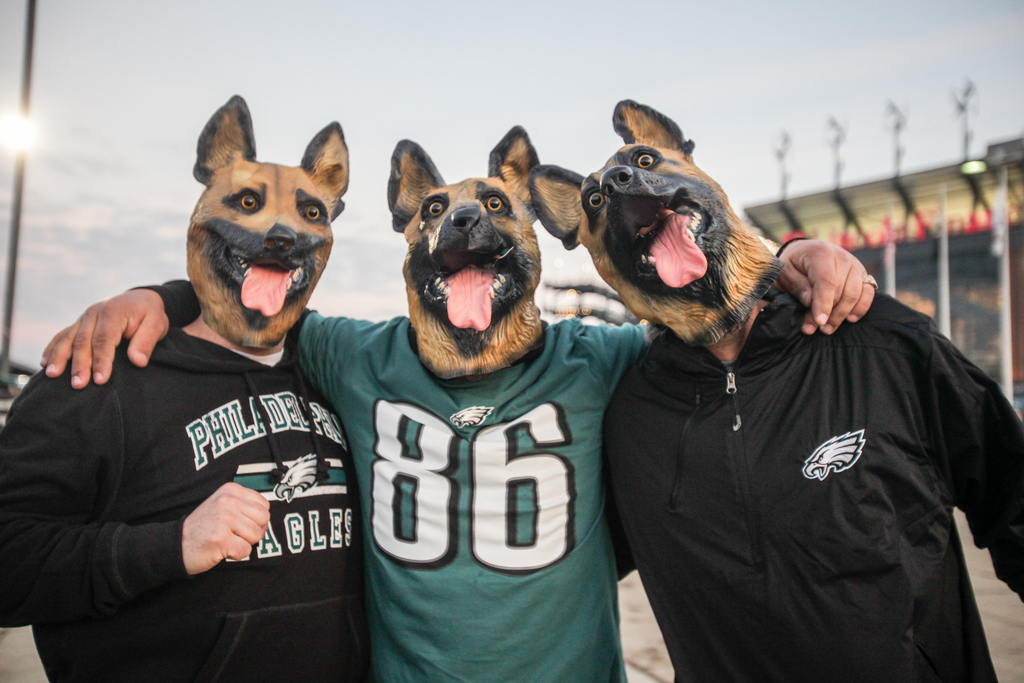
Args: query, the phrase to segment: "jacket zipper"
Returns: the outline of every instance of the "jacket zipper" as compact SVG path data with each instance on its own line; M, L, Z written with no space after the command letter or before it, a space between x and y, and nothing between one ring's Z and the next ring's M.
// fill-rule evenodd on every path
M732 371L727 374L727 386L726 393L731 396L734 415L733 423L732 427L733 431L737 431L741 428L742 422L739 412L736 395L737 391L735 380L735 375Z
M751 559L755 569L759 570L763 569L763 554L757 514L756 515L750 481L748 457L743 441L743 434L736 434L738 442L734 437L733 441L737 456L734 461L741 488L741 494L748 528L750 547ZM734 372L727 372L727 381L726 392L730 397L734 413L732 425L732 430L735 434L741 429L742 423L738 403L736 377Z

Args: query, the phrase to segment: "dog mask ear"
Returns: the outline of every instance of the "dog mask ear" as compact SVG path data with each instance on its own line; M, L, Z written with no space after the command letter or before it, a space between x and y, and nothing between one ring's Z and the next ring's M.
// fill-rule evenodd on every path
M330 212L330 220L333 221L342 211L345 205L341 198L347 190L349 178L349 166L348 151L341 126L336 122L332 122L318 133L309 144L302 158L301 166L328 200L333 202Z
M402 232L419 209L424 198L436 189L444 187L445 183L430 158L417 143L407 140L401 140L396 147L391 160L391 171L388 184L388 204L393 216L393 227L395 231Z
M243 98L236 94L210 118L200 135L197 146L197 160L193 170L194 177L203 184L209 186L214 172L241 157L254 163L256 155L253 130L249 111Z
M531 203L529 187L530 170L539 164L539 158L525 130L520 126L515 126L510 130L490 153L488 173L489 177L500 178L526 205Z
M613 125L616 133L622 137L626 144L645 144L653 147L680 151L688 157L692 155L695 144L692 140L686 140L677 124L656 110L631 100L625 100L618 103L613 114Z
M578 244L578 232L582 217L581 187L584 177L569 170L554 165L537 165L530 172L529 187L533 202L533 208L539 220L549 233L561 240L566 249L574 249Z

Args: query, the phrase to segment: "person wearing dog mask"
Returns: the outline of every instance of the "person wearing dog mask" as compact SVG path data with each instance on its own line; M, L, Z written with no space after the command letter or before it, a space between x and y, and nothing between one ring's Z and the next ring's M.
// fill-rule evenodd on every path
M379 323L308 315L300 333L300 356L311 382L333 401L351 439L364 510L373 681L510 681L563 683L626 680L618 631L615 558L606 517L601 458L601 422L611 391L621 374L644 353L643 327L590 327L573 320L545 326L533 299L541 268L527 178L539 159L524 130L515 126L491 152L488 176L447 185L424 150L411 141L401 141L394 151L388 194L394 229L405 237L408 247L404 268L410 316ZM141 362L154 330L168 325L159 299L150 291L135 291L93 309L55 341L46 363L61 369L74 337L103 340L130 333ZM851 268L863 270L851 255L827 245L808 243L793 251L796 262L813 254L804 269L846 283ZM104 341L96 341L97 381L110 377ZM866 309L859 286L837 309L841 321L856 303ZM89 361L79 353L72 363L80 384ZM191 293L162 290L177 309ZM834 292L827 290L821 312L827 320ZM174 325L190 321L194 311L175 314Z
M364 607L363 547L352 464L341 425L325 400L309 388L297 366L295 325L326 263L332 244L330 223L341 210L348 179L348 154L340 125L330 123L309 144L299 168L257 162L250 116L244 100L236 96L214 114L200 136L194 176L206 186L192 217L188 239L188 267L203 313L183 329L175 329L155 347L148 369L136 368L119 349L113 382L83 391L71 390L69 380L35 376L14 403L0 439L0 626L32 625L40 658L51 681L127 682L242 680L363 681L369 660Z
M693 163L693 146L673 121L647 106L627 100L616 106L612 123L626 143L601 169L586 178L554 166L533 168L531 191L541 223L569 247L584 243L600 273L634 314L652 321L654 340L645 361L625 374L609 404L604 430L609 479L628 540L674 665L677 681L828 682L996 681L953 517L953 505L964 509L977 545L989 548L997 575L1019 594L1024 593L1024 429L997 384L942 337L928 318L882 296L857 325L847 325L832 335L800 335L803 308L787 295L764 300L780 264L767 255L732 210L721 187Z

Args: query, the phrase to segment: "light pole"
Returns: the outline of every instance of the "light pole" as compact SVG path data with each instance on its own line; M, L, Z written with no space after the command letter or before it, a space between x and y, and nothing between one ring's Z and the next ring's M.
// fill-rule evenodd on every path
M12 211L8 257L3 323L0 341L0 381L6 387L10 373L10 335L13 311L17 260L24 181L26 150L24 146L16 152L14 185L12 201ZM36 1L28 0L27 6L26 27L20 102L20 115L26 126L29 119L29 110Z

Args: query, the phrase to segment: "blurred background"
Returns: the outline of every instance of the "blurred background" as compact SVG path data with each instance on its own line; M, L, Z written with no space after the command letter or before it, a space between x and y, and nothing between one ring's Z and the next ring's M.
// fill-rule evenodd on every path
M1018 0L822 3L604 1L487 3L202 2L143 3L114 0L40 0L36 9L29 116L35 137L24 158L24 185L10 347L15 376L34 369L46 341L94 301L139 284L183 277L187 220L202 188L192 177L196 140L208 117L234 93L245 97L252 112L259 160L297 165L308 140L331 119L342 123L350 150L352 172L345 212L334 222L335 250L311 304L326 314L385 319L407 310L400 268L406 243L391 227L385 191L392 149L403 137L420 142L448 181L485 174L489 151L513 124L527 128L542 160L589 174L621 145L609 121L616 101L631 97L674 118L696 143L695 161L724 187L738 213L778 242L800 234L832 240L858 253L884 288L938 321L964 352L1019 398L1024 391L1024 237L1021 226L1024 113L1024 5ZM549 317L578 316L597 322L628 317L603 288L584 249L567 252L539 224L545 281L537 297ZM26 22L25 0L0 0L0 133L14 139L21 98ZM1014 597L996 593L995 620L1008 628L1010 665L1024 681L1024 618ZM17 153L0 142L0 263L6 263ZM633 648L634 675L669 681L672 671L639 625ZM642 604L635 613L649 625Z

